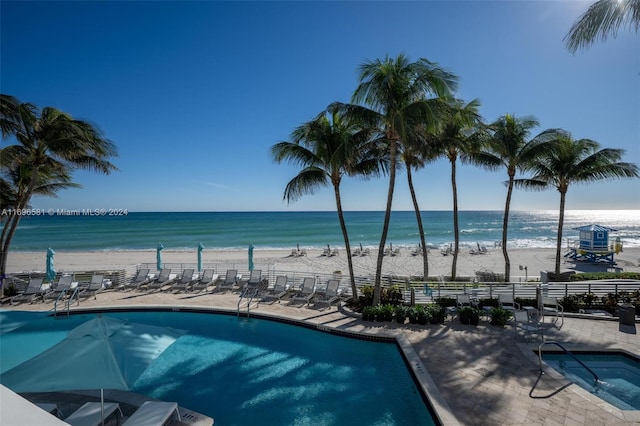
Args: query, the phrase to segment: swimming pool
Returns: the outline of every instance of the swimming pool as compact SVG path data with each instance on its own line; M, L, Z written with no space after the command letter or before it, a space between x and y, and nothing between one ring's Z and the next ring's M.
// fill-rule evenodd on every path
M573 352L578 359L595 372L599 380L598 384L594 387L594 378L586 369L568 355L561 353L543 353L543 360L552 367L583 388L618 408L625 410L640 410L640 363L637 359L622 353L579 353Z
M133 384L132 391L165 400L174 401L185 407L213 417L217 424L234 425L273 424L324 424L397 425L412 424L431 425L436 423L396 344L353 339L298 326L261 319L241 320L234 316L189 312L145 311L141 312L110 312L104 315L132 322L173 328L187 331L161 353ZM93 318L96 314L76 314L62 321L32 313L0 311L0 373L16 368L25 360L37 355L65 338L69 330Z

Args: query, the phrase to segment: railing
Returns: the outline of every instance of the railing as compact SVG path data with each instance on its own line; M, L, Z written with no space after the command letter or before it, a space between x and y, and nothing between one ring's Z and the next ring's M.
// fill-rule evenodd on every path
M552 344L558 346L565 353L571 357L588 371L592 374L595 380L593 385L597 387L599 380L597 375L594 371L581 361L573 354L565 348L559 343L554 341L547 341L540 344L538 349L539 361L539 375L545 374L542 367L542 347L547 344Z
M237 314L239 318L240 312L243 305L243 300L245 301L247 309L247 318L249 318L251 308L253 303L253 299L257 297L262 289L266 289L266 284L260 284L254 285L246 285L241 294L237 306ZM256 302L257 307L258 302Z

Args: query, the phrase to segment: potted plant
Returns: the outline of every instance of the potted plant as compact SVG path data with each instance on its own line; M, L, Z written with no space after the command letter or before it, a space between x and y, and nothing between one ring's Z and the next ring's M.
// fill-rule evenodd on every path
M497 326L504 327L510 319L512 315L511 311L499 307L495 307L490 310L491 319L490 323Z
M408 318L410 324L417 324L418 322L418 311L416 310L417 306L411 306L406 309L406 314Z
M416 309L417 319L417 323L422 325L426 325L428 323L429 319L429 315L425 306L421 305L418 305L414 308Z
M389 304L383 304L385 305L380 305L378 306L377 317L377 321L385 321L389 322L393 320L394 310L394 309L393 305Z
M362 320L365 321L373 321L375 320L376 308L372 306L365 306L362 310Z
M477 309L470 306L463 306L459 311L459 319L462 324L466 324L477 325L479 324L479 319L480 317L479 312Z
M432 324L439 324L444 323L446 316L446 307L439 305L441 304L433 303L427 306L427 310L429 314L429 322Z
M407 309L405 306L401 305L397 305L394 309L394 313L396 322L400 324L404 324L405 321L407 316Z

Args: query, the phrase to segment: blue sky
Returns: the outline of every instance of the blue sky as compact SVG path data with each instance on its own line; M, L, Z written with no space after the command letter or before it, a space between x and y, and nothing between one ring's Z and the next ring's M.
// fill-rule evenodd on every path
M505 113L535 116L541 124L531 136L547 128L562 127L578 138L592 138L605 147L626 149L625 161L640 163L640 35L624 28L616 38L571 55L561 41L575 19L591 5L590 1L328 2L1 2L1 91L42 107L52 106L95 124L118 146L119 157L114 160L120 171L108 176L76 171L74 177L84 188L62 191L57 199L35 198L33 208L124 208L134 211L225 211L334 210L333 192L329 187L289 205L282 201L284 186L298 172L294 166L273 164L268 151L273 144L288 139L291 131L335 101L348 102L358 83L356 70L362 61L405 53L412 59L423 57L438 63L461 78L457 97L481 100L481 113L489 123ZM567 209L640 209L640 179L570 186L567 199ZM464 210L500 210L504 209L506 171L491 172L463 165L458 167L459 207ZM450 210L452 205L448 164L443 159L418 172L414 178L422 210ZM342 186L345 210L385 210L387 179L367 181L348 179ZM512 209L557 210L560 196L554 189L542 192L514 192ZM404 172L397 181L394 210L412 210Z

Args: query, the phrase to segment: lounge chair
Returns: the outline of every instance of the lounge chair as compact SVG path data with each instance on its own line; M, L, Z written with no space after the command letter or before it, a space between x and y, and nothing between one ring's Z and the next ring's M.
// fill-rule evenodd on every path
M400 255L400 249L398 246L397 248L392 250L390 253L391 257Z
M298 252L297 257L300 257L307 256L306 248L305 250L304 248L302 249Z
M191 291L206 291L209 286L213 285L218 278L218 275L216 274L214 269L205 269L199 278L195 281L193 283L191 287Z
M78 290L76 294L77 298L83 298L85 299L92 296L96 299L96 294L103 290L103 282L104 276L101 274L94 274L91 280L88 284L82 285L79 284Z
M150 269L139 269L136 275L130 283L124 285L122 288L124 290L128 288L138 289L140 286L145 285L149 282L149 275Z
M118 403L105 402L103 406L100 402L87 402L69 416L64 419L66 423L72 426L98 426L102 424L114 424L120 424L117 419L121 419L123 416L122 412ZM104 423L101 421L104 417Z
M160 290L164 287L173 283L177 278L171 278L172 273L171 269L166 268L162 269L158 277L154 280L147 283L146 286L148 291L156 290Z
M288 278L286 275L278 275L273 288L268 290L268 291L263 297L263 302L272 301L273 304L276 301L280 302L282 298L289 293Z
M331 254L331 250L329 246L328 247L324 249L321 255L322 256L329 257Z
M238 274L236 269L230 269L226 271L226 275L223 281L219 283L216 290L233 290L233 287L237 284L238 280Z
M261 270L255 270L251 271L250 276L246 284L249 286L255 286L259 285L262 281L262 277Z
M331 279L327 281L326 288L322 294L317 295L313 298L314 302L314 307L317 305L326 305L327 308L331 307L333 304L339 300L339 285L340 281L337 279Z
M543 296L540 301L543 319L547 316L553 316L553 324L557 324L560 319L560 327L562 327L564 319L564 309L562 305L558 303L558 299L554 297Z
M180 279L176 281L172 284L171 290L176 291L187 291L193 282L194 269L184 269Z
M44 293L42 300L63 298L71 288L73 281L73 275L64 275L59 278L58 282L53 285L48 291Z
M18 303L26 302L33 303L36 297L42 295L42 288L43 278L31 278L27 287L23 292L14 296L10 298L11 305Z
M361 256L368 256L370 253L370 248L366 248L361 252Z
M361 255L362 251L360 248L355 248L352 252L352 254L351 252L352 257L359 256Z
M293 295L289 304L294 304L301 303L303 307L306 303L307 306L315 296L315 278L311 277L307 277L303 279L303 283L300 289L297 293Z
M178 404L174 402L154 401L146 401L121 425L126 426L152 426L165 425L174 419L181 423L182 420L178 408Z

